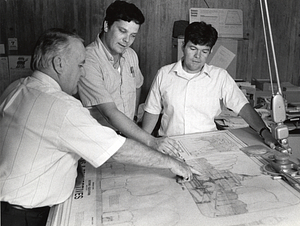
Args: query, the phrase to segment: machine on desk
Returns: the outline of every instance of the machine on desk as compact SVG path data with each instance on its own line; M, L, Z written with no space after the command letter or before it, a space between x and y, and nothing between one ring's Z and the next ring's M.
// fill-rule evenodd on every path
M257 159L261 164L261 171L265 174L270 175L274 180L281 179L291 186L297 191L300 192L300 165L296 163L296 161L292 161L289 155L271 149L261 145L254 145L246 147L240 149L251 158ZM299 163L300 158L296 158Z
M275 149L261 158L266 162L263 166L263 170L274 177L278 177L282 179L293 187L300 193L300 183L298 179L300 175L300 166L293 161L291 159L292 150L288 143L289 131L288 127L285 123L287 120L287 114L288 112L288 120L293 120L294 117L292 116L295 112L299 116L298 108L294 108L287 112L286 106L286 102L284 100L279 77L278 72L276 59L271 27L268 11L268 7L267 0L260 0L260 3L265 40L267 54L271 85L272 96L270 105L271 111L271 116L273 123L271 127L272 134L279 144ZM272 77L272 73L269 52L268 46L270 45L272 52L274 69L276 76L276 87L278 91L274 94L274 87ZM267 21L268 32L266 31L266 27L265 20ZM270 43L269 45L268 41L267 33L269 34ZM266 19L265 16L265 12L266 14Z
M280 80L278 72L276 57L273 40L268 7L267 0L260 0L260 4L262 17L262 22L264 30L265 43L268 61L269 72L271 84L272 97L271 102L271 116L274 123L271 127L272 135L273 133L274 138L278 141L279 145L274 148L278 151L290 155L292 151L288 143L288 139L289 133L288 127L284 123L286 119L286 112L285 101L283 97L281 87ZM272 70L271 66L270 53L271 53L273 57L273 61L274 69L276 76L277 88L278 90L276 94L274 93ZM268 37L270 40L270 45L268 42ZM269 51L269 44L271 48L271 51ZM266 19L267 23L264 23ZM266 31L268 27L268 32ZM269 37L266 35L269 34Z
M263 171L272 176L273 176L274 179L279 178L277 179L282 179L290 185L296 190L300 193L300 180L299 182L300 176L300 166L294 162L290 160L288 156L286 154L280 153L276 153L276 154L269 156L264 159L268 162L263 166Z

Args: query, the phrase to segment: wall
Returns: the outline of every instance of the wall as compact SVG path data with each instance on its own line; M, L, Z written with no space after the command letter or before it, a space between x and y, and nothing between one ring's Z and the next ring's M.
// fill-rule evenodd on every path
M244 39L239 41L237 65L237 78L241 78L249 81L253 78L269 78L265 49L262 24L261 20L259 0L130 0L143 11L146 21L142 26L133 46L139 56L141 69L145 77L142 96L144 100L154 76L160 67L172 62L172 44L171 39L174 20L188 20L188 9L192 7L209 8L242 9L244 17ZM105 10L112 0L19 0L0 0L0 16L1 22L0 33L0 43L6 45L6 54L31 54L35 41L43 30L53 27L60 27L77 32L85 40L85 44L89 44L100 30L102 26ZM279 73L281 81L287 81L299 85L300 36L300 0L270 0L269 8ZM15 38L19 39L19 50L7 52L7 38Z

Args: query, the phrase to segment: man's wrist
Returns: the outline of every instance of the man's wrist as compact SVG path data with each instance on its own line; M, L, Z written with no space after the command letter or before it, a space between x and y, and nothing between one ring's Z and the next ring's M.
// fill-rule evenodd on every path
M173 168L177 166L175 166L177 162L173 157L172 157L168 155L164 155L165 159L166 157L167 164L166 162L167 168L171 169L169 170L175 169Z
M147 139L146 144L147 146L152 148L153 149L157 150L157 146L156 139L154 136L150 135L149 134L149 139Z
M260 129L259 131L259 135L262 139L263 137L264 139L263 134L265 131L269 131L270 132L268 128L266 127L264 127Z

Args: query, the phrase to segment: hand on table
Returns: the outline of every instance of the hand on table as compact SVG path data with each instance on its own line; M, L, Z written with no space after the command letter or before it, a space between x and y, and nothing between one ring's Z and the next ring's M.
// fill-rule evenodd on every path
M174 164L173 165L171 168L171 171L180 178L180 183L183 182L192 180L193 176L193 173L189 165L188 165L184 162L172 157L169 158L172 158Z
M279 145L278 141L277 141L269 131L265 130L266 131L262 134L264 142L264 143L268 145L270 148L275 149L275 147Z
M177 141L168 137L158 137L160 138L155 138L155 146L154 148L159 151L165 154L167 154L174 157L182 159L182 157L181 153L183 153L183 151Z
M186 182L187 182L191 181L194 177L196 175L201 175L199 176L203 175L197 170L190 166L187 167L189 167L192 174L189 175L191 176L185 177L178 175L177 174L176 181L177 183L182 184Z

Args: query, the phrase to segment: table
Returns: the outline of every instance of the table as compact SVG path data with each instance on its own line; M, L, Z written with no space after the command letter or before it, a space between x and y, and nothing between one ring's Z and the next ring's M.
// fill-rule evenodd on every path
M176 183L175 177L169 170L153 169L121 164L110 160L98 169L94 168L87 163L83 163L85 171L85 180L81 187L76 187L72 196L65 202L52 208L48 220L48 226L61 225L83 226L96 225L132 225L136 226L143 225L167 226L172 225L220 225L224 226L249 225L300 225L300 194L281 180L274 180L269 176L261 173L259 163L246 155L239 149L245 146L262 144L258 135L249 128L223 131L172 137L179 141L182 146L188 150L190 145L195 144L199 149L190 152L200 158L187 158L187 162L202 172L203 176L196 176L194 180L183 185ZM299 152L299 148L294 154L296 159ZM210 154L216 150L216 154Z

